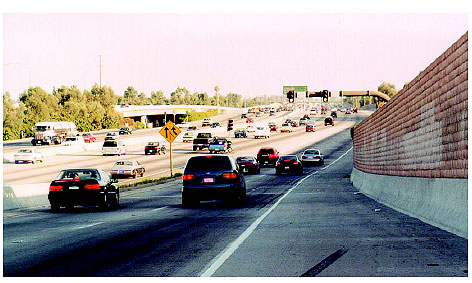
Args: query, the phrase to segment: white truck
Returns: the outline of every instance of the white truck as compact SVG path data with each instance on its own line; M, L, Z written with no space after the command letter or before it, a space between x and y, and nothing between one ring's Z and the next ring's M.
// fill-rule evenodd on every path
M57 122L39 122L35 124L35 129L34 136L31 142L33 146L45 144L60 144L64 141L66 137L79 135L78 134L75 123L71 122L63 121Z

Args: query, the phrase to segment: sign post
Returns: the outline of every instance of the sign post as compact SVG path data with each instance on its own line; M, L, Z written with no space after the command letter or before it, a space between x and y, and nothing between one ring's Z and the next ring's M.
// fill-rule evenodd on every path
M173 122L169 120L159 132L169 143L169 147L170 153L169 155L170 159L170 172L171 178L173 175L172 154L172 143L175 139L181 132L181 130L176 126L175 126Z

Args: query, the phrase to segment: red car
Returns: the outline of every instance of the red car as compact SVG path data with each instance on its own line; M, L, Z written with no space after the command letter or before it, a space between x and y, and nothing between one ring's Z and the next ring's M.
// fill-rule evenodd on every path
M271 131L277 131L278 128L276 124L270 124L268 125L270 130Z
M83 136L84 141L87 143L95 142L96 141L96 137L92 135L94 134L91 133L83 133L82 138Z
M246 123L254 123L254 120L251 118L247 118L246 121Z
M292 120L291 123L292 127L298 127L298 122L294 120Z
M264 147L258 150L257 158L256 158L260 165L261 166L267 165L271 165L275 167L277 159L279 158L279 153L275 148L269 147Z

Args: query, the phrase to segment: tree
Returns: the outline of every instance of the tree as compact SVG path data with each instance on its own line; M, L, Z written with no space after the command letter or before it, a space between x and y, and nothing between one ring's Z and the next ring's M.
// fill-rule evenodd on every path
M387 94L390 98L397 94L398 92L396 89L394 84L390 83L383 81L379 87L378 86L378 91L383 93Z
M149 99L150 98L146 97L145 93L141 92L137 98L136 101L136 105L145 105L149 103Z
M183 88L177 87L177 88L173 93L172 91L170 101L172 105L181 105L185 103L185 101L184 96L188 94L189 92L185 87Z
M124 102L130 104L135 104L137 101L138 92L132 86L128 86L128 87L124 92Z
M165 96L161 90L160 90L156 92L152 91L151 94L151 104L156 105L164 105L168 103L169 103L169 101Z

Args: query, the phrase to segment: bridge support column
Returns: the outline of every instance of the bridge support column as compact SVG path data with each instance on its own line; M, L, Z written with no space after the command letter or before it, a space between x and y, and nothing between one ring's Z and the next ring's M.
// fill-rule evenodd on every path
M149 120L148 122L148 117L145 115L140 117L140 122L144 124L146 129L148 126Z

